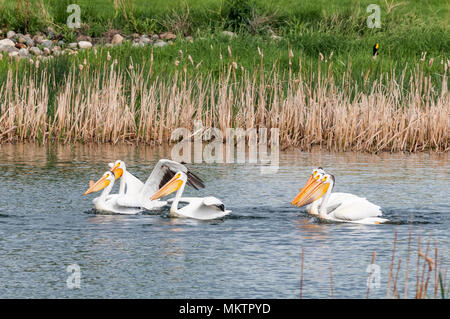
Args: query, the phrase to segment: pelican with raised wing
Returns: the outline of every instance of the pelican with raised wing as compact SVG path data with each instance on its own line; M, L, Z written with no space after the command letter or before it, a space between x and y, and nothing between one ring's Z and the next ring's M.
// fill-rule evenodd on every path
M230 210L226 210L222 201L215 197L210 196L201 198L199 197L181 197L188 179L187 174L179 170L174 176L151 197L151 200L155 200L165 196L167 196L176 191L177 191L176 195L172 202L170 210L170 214L175 217L184 217L202 220L209 220L222 218L232 212ZM178 208L180 202L183 203L187 203L187 205L181 208Z
M122 206L117 203L119 196L118 194L110 194L113 187L115 180L115 175L109 171L104 173L102 177L96 182L91 181L89 189L83 194L86 195L103 190L100 196L93 199L94 208L98 211L102 213L123 214L137 214L143 210L139 208L127 207Z
M150 210L155 210L160 209L168 203L166 201L158 200L151 200L150 197L161 187L174 176L176 172L181 171L185 173L187 177L187 184L196 189L204 187L203 181L197 176L188 170L186 166L177 162L161 158L155 166L145 184L143 183L133 175L126 170L126 166L124 162L120 160L116 161L113 165L110 164L111 170L114 174L116 179L121 178L119 191L119 195L117 202L119 205L129 207L141 207Z
M332 193L335 183L335 178L332 174L328 174L320 167L313 171L305 185L294 199L291 204L299 207L307 205L306 209L309 214L316 216L321 220L335 222L344 222L364 224L379 224L387 222L388 220L380 217L382 214L380 207L370 202L366 199L349 193Z

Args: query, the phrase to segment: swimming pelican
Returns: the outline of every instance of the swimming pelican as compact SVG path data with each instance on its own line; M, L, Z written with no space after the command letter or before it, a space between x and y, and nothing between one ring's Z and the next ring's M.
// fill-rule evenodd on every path
M151 200L150 197L161 187L174 176L177 171L183 171L187 176L187 184L197 189L200 188L204 188L203 181L198 177L187 169L187 167L177 162L161 158L155 166L145 184L143 183L133 175L126 170L126 166L124 162L118 159L112 166L110 171L114 173L116 179L121 178L120 184L119 195L117 202L119 205L129 207L142 207L148 210L160 209L168 203L166 201L158 200Z
M221 218L231 213L231 210L226 210L222 201L215 197L210 196L202 198L196 197L187 197L181 198L185 186L188 179L188 176L183 171L178 171L172 179L170 180L155 193L151 198L152 201L162 197L167 196L173 192L177 191L176 195L172 202L170 210L170 215L177 217L186 217L203 220L208 220ZM189 204L179 209L178 207L179 202Z
M384 218L380 218L382 214L380 207L372 203L365 199L349 193L332 193L335 182L334 176L326 173L323 169L319 167L313 171L305 185L294 199L291 204L300 207L306 205L308 213L319 217L319 219L334 222L346 222L364 224L380 224L389 221Z
M126 207L117 204L117 200L120 196L117 194L110 194L114 184L115 178L114 174L109 171L104 173L102 177L96 182L91 181L89 189L83 194L85 195L89 194L93 192L97 192L103 189L101 195L93 200L94 207L97 211L105 213L124 214L136 214L142 211L140 208Z

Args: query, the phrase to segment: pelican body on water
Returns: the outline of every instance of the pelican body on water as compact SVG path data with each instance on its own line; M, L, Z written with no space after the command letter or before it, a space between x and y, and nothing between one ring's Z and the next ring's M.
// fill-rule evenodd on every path
M380 207L370 202L366 199L349 193L332 193L335 183L335 177L331 174L326 173L321 167L314 170L305 185L290 204L300 207L305 206L308 213L319 218L320 220L334 222L345 222L363 224L379 224L387 222L389 220L379 217L383 215Z

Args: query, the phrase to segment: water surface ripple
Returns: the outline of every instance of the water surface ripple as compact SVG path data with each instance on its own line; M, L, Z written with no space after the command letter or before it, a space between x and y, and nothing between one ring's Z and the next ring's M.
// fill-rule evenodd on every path
M261 175L259 166L247 164L191 164L191 168L204 179L207 188L198 192L187 188L186 195L216 195L234 212L224 220L203 222L194 220L169 218L166 212L162 214L151 213L134 216L96 215L92 210L92 196L83 196L90 179L98 179L107 168L106 163L120 158L125 161L129 170L142 180L146 179L157 160L169 154L165 148L99 145L40 147L29 143L25 145L5 145L0 147L0 297L7 298L264 298L299 298L301 249L305 250L304 263L303 296L310 298L330 298L332 285L335 298L364 298L367 290L367 269L373 252L377 251L376 264L380 266L381 286L371 290L371 297L378 298L386 296L394 233L398 229L397 256L403 262L399 277L399 285L402 290L411 218L413 231L410 268L410 296L415 289L415 272L417 236L420 232L423 247L431 237L433 246L437 242L444 269L448 266L450 211L450 180L448 155L412 154L393 154L371 155L366 154L288 151L280 155L280 168L277 174ZM304 183L312 168L321 165L336 176L335 190L363 196L382 207L385 216L392 220L391 224L376 226L320 223L306 214L304 210L291 206L290 202ZM81 269L81 289L68 289L66 266L77 263Z

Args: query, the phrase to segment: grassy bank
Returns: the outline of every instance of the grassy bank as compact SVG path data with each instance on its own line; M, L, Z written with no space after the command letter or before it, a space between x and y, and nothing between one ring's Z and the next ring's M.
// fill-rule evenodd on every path
M388 151L449 150L448 106L449 102L447 75L450 56L449 10L444 1L311 1L236 1L160 1L107 1L58 1L52 0L20 1L0 0L0 25L3 30L10 29L23 32L35 32L51 25L68 43L81 33L89 35L101 42L104 34L113 29L125 35L135 32L151 34L170 30L178 35L172 46L134 48L130 43L110 48L100 46L95 49L45 60L9 59L5 54L0 61L0 141L28 140L93 141L115 142L122 140L162 143L167 140L173 127L190 126L194 118L203 119L206 125L247 127L254 126L280 127L283 146L297 146L306 149L314 145L340 150ZM82 25L81 30L71 31L64 24L67 18L66 7L69 2L80 4ZM375 2L381 6L381 29L371 29L366 27L366 6ZM107 120L109 104L114 104L119 114L128 114ZM372 47L377 41L381 46L377 60L372 59ZM222 34L223 29L236 32L232 38ZM71 117L61 120L62 113ZM76 122L86 119L89 124Z

